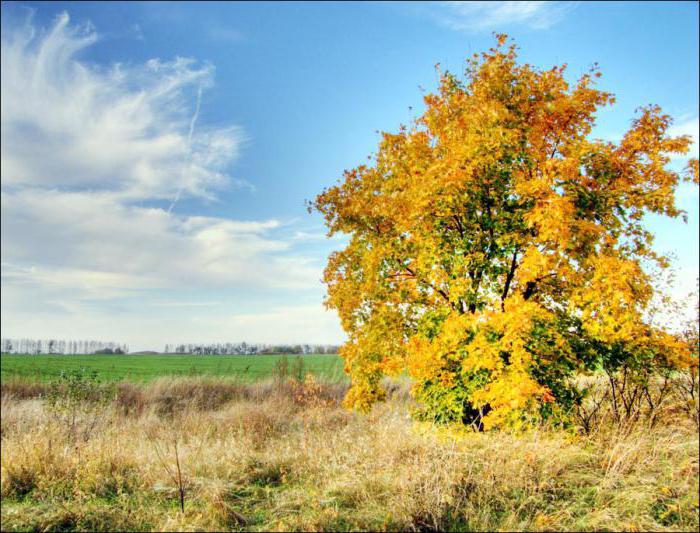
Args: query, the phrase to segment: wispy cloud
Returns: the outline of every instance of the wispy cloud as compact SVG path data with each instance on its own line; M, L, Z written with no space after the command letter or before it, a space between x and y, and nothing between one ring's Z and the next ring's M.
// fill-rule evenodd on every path
M549 28L564 18L567 13L576 6L577 2L536 1L445 1L441 2L430 3L427 7L435 20L441 24L453 30L472 32L493 31L499 31L515 26L522 26L532 29L540 30Z
M116 192L128 199L169 198L179 189L189 196L210 197L215 188L237 182L227 175L228 168L237 155L244 137L241 129L236 127L201 129L188 140L187 127L197 86L209 87L213 82L214 66L179 57L169 61L152 59L141 65L114 64L108 68L97 68L77 58L100 38L94 30L71 25L66 13L58 17L52 28L43 32L30 25L2 33L2 166L3 184L7 186L56 186Z
M138 23L134 23L127 27L124 33L126 36L139 41L146 41L141 27Z
M208 40L221 44L234 44L245 40L244 34L237 29L227 26L218 25L214 23L210 25L206 31L206 36Z

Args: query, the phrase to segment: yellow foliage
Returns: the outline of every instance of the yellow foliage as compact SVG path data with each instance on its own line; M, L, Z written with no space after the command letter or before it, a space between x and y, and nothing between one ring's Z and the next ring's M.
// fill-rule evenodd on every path
M677 217L683 214L675 206L675 190L682 179L698 182L698 162L691 159L685 177L665 167L671 154L687 154L691 138L668 136L671 119L657 106L643 107L619 144L588 139L598 109L614 102L613 95L595 88L596 68L571 84L566 79L564 66L543 70L517 62L516 48L499 35L497 47L469 60L465 80L441 72L438 92L425 96L426 111L409 127L402 126L397 134L384 133L374 162L345 172L344 180L320 194L313 206L324 215L330 232L350 235L348 247L330 256L324 277L328 290L327 306L337 311L350 340L342 352L353 383L345 404L365 410L381 397L380 376L405 371L417 382L414 389L454 419L465 419L478 408L486 410L485 428L514 423L559 398L565 372L594 363L581 344L624 345L628 357L652 351L657 362L673 366L689 365L689 344L646 323L645 314L653 295L651 282L641 265L648 261L666 269L668 260L652 251L653 236L642 225L645 212Z

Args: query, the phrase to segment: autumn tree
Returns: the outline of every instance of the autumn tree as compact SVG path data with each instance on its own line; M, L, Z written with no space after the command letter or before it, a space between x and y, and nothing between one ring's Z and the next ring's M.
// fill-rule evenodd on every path
M353 382L345 404L363 410L384 397L381 376L408 372L414 382L413 392L423 406L422 416L436 421L472 423L488 429L566 410L581 397L569 378L574 372L630 363L634 368L681 367L694 364L689 345L644 318L654 295L648 267L668 268L669 260L652 250L653 236L643 223L647 212L675 218L684 215L675 205L675 191L682 180L698 181L698 160L691 160L683 174L667 169L671 154L686 154L692 139L667 135L672 119L654 105L641 108L619 143L589 138L598 108L614 103L614 95L595 88L596 66L572 84L565 79L565 65L543 70L517 62L517 48L499 34L497 46L468 60L464 78L441 73L438 92L425 96L425 113L395 134L383 133L374 162L349 170L338 184L323 191L311 205L323 214L330 234L349 234L349 245L330 256L324 275L328 307L337 310L349 339L340 351Z

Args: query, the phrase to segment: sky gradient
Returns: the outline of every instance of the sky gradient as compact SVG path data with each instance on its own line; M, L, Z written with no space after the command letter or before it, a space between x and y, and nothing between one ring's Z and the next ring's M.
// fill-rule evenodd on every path
M322 270L329 252L342 246L343 238L327 239L319 216L306 213L305 203L375 151L380 131L395 131L421 112L423 94L436 88L435 64L454 72L463 72L464 59L493 45L492 31L509 33L520 47L520 59L543 68L567 62L571 81L597 61L603 74L598 87L616 94L617 103L601 112L593 136L616 140L626 131L637 107L655 102L675 118L673 132L693 135L698 154L698 4L694 2L599 2L267 3L76 3L2 2L2 337L90 338L128 343L132 349L161 349L165 343L226 341L336 343L344 340L336 315L323 309ZM677 280L671 294L680 297L694 290L698 272L698 188L682 186L677 205L688 212L688 223L650 219L658 250L676 255Z

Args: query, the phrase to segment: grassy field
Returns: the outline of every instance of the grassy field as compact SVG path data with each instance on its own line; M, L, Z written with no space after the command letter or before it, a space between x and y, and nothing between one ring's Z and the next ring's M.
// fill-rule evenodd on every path
M409 414L416 406L407 380L386 381L387 399L366 415L340 407L348 386L337 355L303 356L305 378L295 371L296 356L287 356L287 372L279 368L284 356L23 356L3 355L0 388L0 522L2 531L382 531L591 531L696 531L699 525L698 418L697 375L678 375L666 400L655 407L653 420L641 402L637 415L617 420L602 376L587 376L590 393L581 407L590 415L567 428L542 425L523 431L480 432L416 422ZM60 370L95 369L102 378L100 382L59 377Z
M97 371L101 380L116 381L124 380L145 382L164 376L214 376L235 378L245 382L254 382L271 377L280 358L286 357L291 371L297 357L301 357L305 372L309 372L326 381L335 381L345 379L342 360L336 355L320 355L288 356L272 355L244 356L234 355L201 356L165 354L161 355L15 355L3 354L0 358L0 376L3 381L14 378L28 379L42 381L50 380L58 376L62 370L77 370L82 368Z
M408 415L412 406L405 384L390 387L388 400L364 416L341 408L339 404L348 384L272 380L247 384L214 377L159 378L145 383L119 382L117 396L107 404L59 402L58 409L45 399L49 384L35 381L24 388L19 379L2 383L1 523L3 531L144 531L341 531L345 530L454 531L698 531L698 435L696 422L670 403L661 413L664 423L651 426L640 421L621 427L611 423L608 404L588 433L543 427L523 433L453 431L413 422Z

